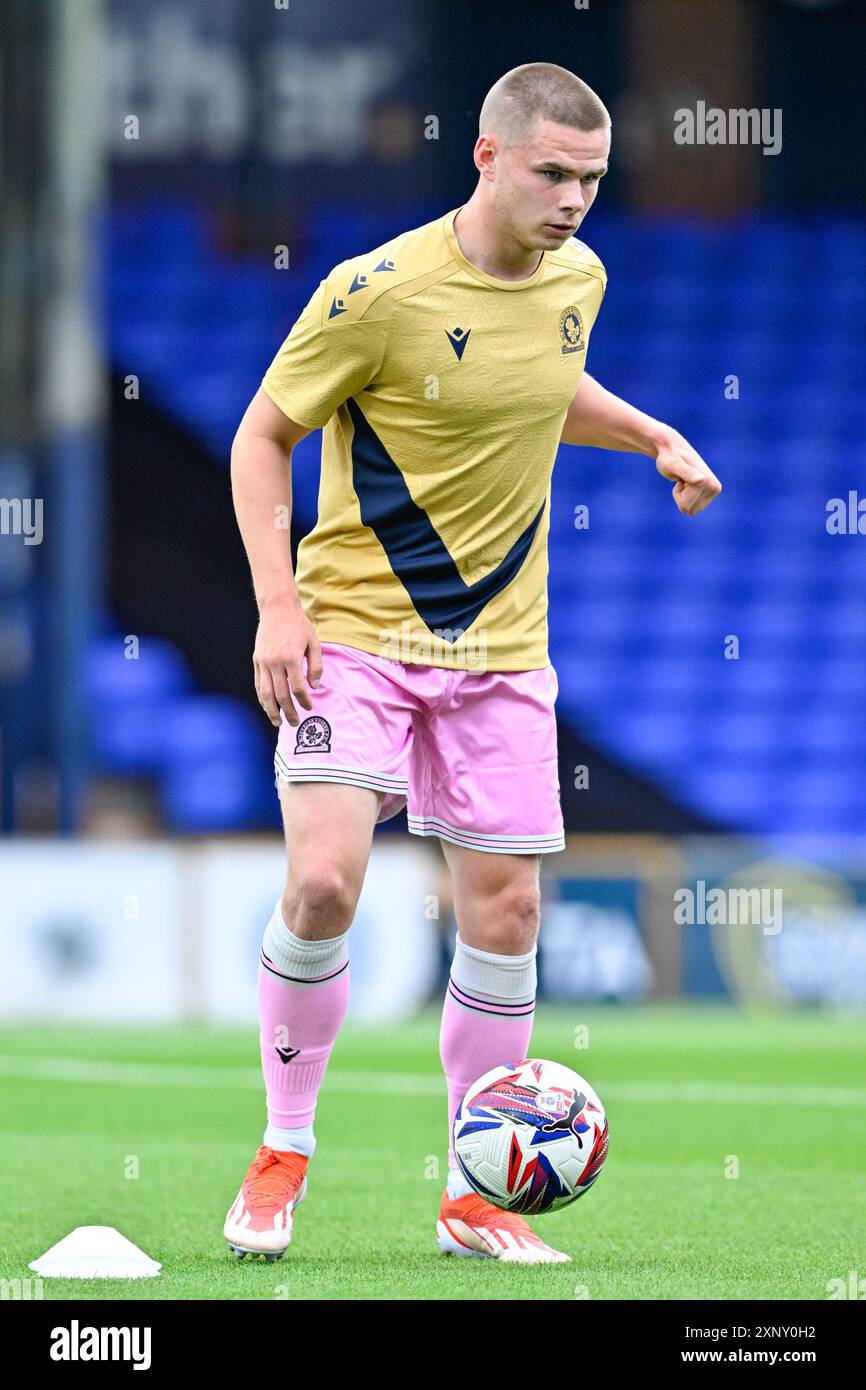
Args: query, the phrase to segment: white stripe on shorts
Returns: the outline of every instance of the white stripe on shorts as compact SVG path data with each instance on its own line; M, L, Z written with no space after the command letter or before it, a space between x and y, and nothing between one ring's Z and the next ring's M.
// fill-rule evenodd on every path
M560 831L546 836L485 834L477 832L460 830L435 817L423 817L408 815L407 821L410 832L418 835L427 836L435 835L464 847L499 853L537 853L554 852L565 848L564 834Z

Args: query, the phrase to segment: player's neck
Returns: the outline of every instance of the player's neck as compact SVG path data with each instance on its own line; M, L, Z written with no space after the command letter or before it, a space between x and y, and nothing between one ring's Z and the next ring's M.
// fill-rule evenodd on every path
M501 229L486 213L481 205L471 199L458 211L453 223L453 230L463 255L482 272L497 278L516 281L530 278L538 268L544 253L533 249L527 250L510 239L503 237Z

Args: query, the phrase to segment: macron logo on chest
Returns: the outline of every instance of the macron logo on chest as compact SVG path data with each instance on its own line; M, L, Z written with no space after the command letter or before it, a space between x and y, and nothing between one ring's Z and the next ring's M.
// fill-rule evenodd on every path
M462 360L463 354L470 334L472 330L455 327L453 331L445 330L448 339L454 351L458 361Z

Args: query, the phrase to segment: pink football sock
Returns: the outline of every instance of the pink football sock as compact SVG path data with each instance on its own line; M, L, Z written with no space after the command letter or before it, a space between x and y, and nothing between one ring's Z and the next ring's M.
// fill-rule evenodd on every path
M449 1167L457 1167L453 1147L453 1122L458 1107L467 1089L484 1073L499 1065L519 1061L527 1056L532 1028L536 987L536 947L524 955L508 956L481 951L465 945L458 934L455 954L444 1003L440 1033L440 1055L448 1087Z
M302 1129L312 1124L319 1090L336 1037L347 1010L349 995L349 968L347 934L329 940L309 941L297 937L285 923L279 901L264 936L258 983L261 1057L267 1096L268 1132ZM275 1142L272 1147L289 1147Z

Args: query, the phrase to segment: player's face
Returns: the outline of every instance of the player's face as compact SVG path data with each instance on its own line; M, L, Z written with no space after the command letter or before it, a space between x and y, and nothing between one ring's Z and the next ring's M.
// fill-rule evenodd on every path
M536 122L526 143L498 153L495 165L494 200L502 218L518 241L527 248L550 249L561 246L577 229L594 201L600 179L607 170L610 142L609 127L586 133L544 119Z

